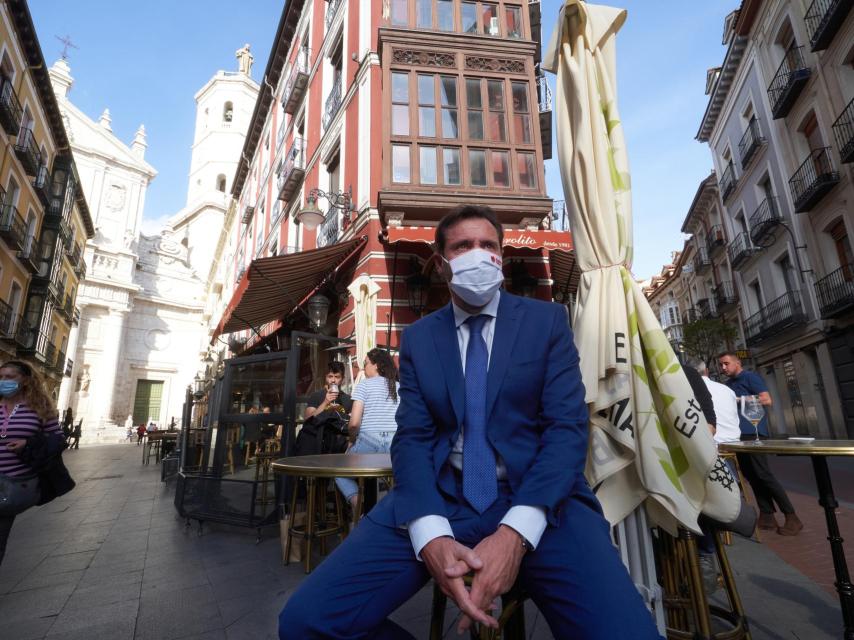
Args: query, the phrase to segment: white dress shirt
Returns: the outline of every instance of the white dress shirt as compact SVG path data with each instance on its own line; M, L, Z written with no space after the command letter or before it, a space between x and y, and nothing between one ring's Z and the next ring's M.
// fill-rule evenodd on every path
M532 546L536 547L547 525L547 521L544 508L537 506L518 505L510 508L500 523L512 528L525 538ZM420 560L420 552L426 544L437 537L448 536L453 537L453 531L446 517L438 515L428 515L416 519L408 523L408 530L415 554ZM466 355L470 334L470 327L465 321L472 315L452 303L458 341L463 371L465 371ZM486 343L489 359L491 355L495 324L500 298L499 290L490 302L480 310L479 314L491 316L483 325L482 335ZM463 444L464 440L462 430L449 455L449 463L458 470L462 470ZM506 477L506 465L496 451L496 474L499 479Z
M703 376L703 380L711 394L716 417L716 427L714 439L717 443L739 441L741 436L736 395L728 386L712 380L707 376Z

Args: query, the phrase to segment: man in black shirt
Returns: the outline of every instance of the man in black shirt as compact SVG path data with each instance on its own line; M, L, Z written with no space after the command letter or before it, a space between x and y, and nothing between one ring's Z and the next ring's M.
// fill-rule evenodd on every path
M322 419L324 416L319 415L331 410L336 411L332 406L337 405L343 408L345 413L349 414L352 409L352 399L347 393L340 391L340 386L343 381L345 369L342 362L334 361L329 363L324 388L312 394L309 398L305 412L305 418L316 416Z

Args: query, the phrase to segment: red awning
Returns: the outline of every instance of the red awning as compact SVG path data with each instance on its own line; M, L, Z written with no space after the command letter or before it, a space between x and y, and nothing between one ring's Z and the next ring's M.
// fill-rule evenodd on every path
M230 302L214 332L213 340L221 334L253 328L257 330L261 325L286 316L300 305L333 273L365 244L368 239L364 236L318 249L254 260L239 282Z
M565 252L571 252L573 248L571 235L570 231L544 230L537 230L533 231L516 229L505 229L504 234L504 246L519 248L558 250ZM386 231L387 242L391 244L398 242L417 242L433 244L435 235L435 227L417 226L389 226Z

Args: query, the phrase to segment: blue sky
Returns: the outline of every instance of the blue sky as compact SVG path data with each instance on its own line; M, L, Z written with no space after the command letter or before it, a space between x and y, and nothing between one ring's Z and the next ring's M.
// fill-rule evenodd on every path
M254 78L261 78L283 4L281 0L255 0L239 3L218 0L122 2L99 0L30 0L30 8L48 65L59 57L63 45L54 37L68 34L79 48L70 50L69 62L76 83L69 98L94 120L109 106L114 133L129 144L139 124L144 123L148 134L147 159L159 172L148 191L145 213L149 230L180 209L185 202L195 113L193 95L218 69L236 69L235 51L248 41L255 55ZM619 105L626 134L632 175L635 245L634 275L643 279L657 272L683 244L679 228L699 182L707 176L713 165L708 147L693 140L707 102L704 90L706 68L720 64L725 52L721 38L724 17L739 5L738 0L706 0L697 3L680 0L625 0L618 4L629 10L629 17L618 37L618 71ZM546 165L548 194L558 200L563 197L556 157ZM546 43L562 2L557 0L543 1L544 39Z

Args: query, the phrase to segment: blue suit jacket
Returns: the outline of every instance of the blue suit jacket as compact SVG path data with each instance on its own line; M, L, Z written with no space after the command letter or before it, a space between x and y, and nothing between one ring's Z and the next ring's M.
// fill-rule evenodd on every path
M502 291L494 331L487 383L487 429L491 444L507 465L507 476L513 496L511 505L544 506L549 524L558 525L560 505L570 496L581 491L593 499L583 475L587 450L588 416L577 356L564 306L515 296ZM464 421L465 385L453 311L450 304L403 330L400 354L400 404L397 414L398 428L390 449L396 486L371 514L373 519L397 528L419 517L432 514L450 516L444 494L455 496L455 482L447 459Z

